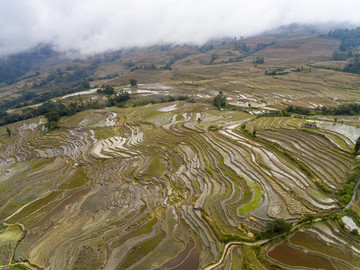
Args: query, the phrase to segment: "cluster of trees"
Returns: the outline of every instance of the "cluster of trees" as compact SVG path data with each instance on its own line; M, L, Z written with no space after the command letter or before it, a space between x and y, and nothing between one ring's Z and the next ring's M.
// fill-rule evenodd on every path
M1 109L3 112L12 108L18 108L22 107L36 104L44 102L49 100L53 98L69 94L84 91L90 89L90 85L88 81L84 81L79 83L78 87L58 89L60 90L48 89L47 91L40 94L33 90L25 90L21 92L21 96L17 97L18 98L4 99L0 100L0 116L1 114Z
M356 142L354 149L355 153L358 153L360 149L360 137L359 137Z
M289 73L290 72L285 70L287 69L283 67L279 67L271 70L265 70L265 75L272 75L270 76L279 75L285 75ZM295 68L297 69L291 69L292 72L300 72L307 71L305 72L311 72L311 68L308 68L305 70L303 66L299 66Z
M113 73L115 74L110 74L103 76L99 76L93 79L96 80L94 79L99 80L104 80L111 79L115 78L119 76L119 73Z
M276 42L262 43L258 43L255 45L257 46L252 49L249 47L243 42L240 42L236 43L236 41L234 46L235 50L240 50L244 52L246 54L248 54L252 52L256 52L265 48L272 45L276 44Z
M217 131L222 129L222 126L214 125L210 125L208 128L208 130L213 131Z
M360 27L353 29L337 29L329 32L327 36L341 40L341 43L339 47L341 51L350 51L360 46Z
M165 66L161 67L161 69L166 70L172 70L171 65L170 67L169 63L166 63Z
M264 57L262 56L258 56L254 59L253 63L258 64L264 64Z
M150 64L148 65L138 65L135 67L131 68L130 72L131 70L131 72L139 69L150 70L155 70L157 69L155 65L156 64Z
M289 233L292 227L292 225L284 220L282 219L276 219L273 221L271 221L266 224L266 230L262 232L259 232L255 234L255 238L258 240L261 239L265 239L273 237L277 235L285 233Z
M348 104L343 104L337 107L329 108L328 108L324 106L320 108L315 109L311 109L299 106L295 106L291 105L284 109L280 111L274 111L264 114L267 116L289 116L292 114L310 115L312 114L333 115L360 115L360 104L356 103L350 103Z
M211 61L210 59L209 65L211 65L219 56L215 53L214 52L211 56Z
M135 79L130 79L129 82L131 86L136 86L137 84L137 80Z
M0 60L0 84L2 83L7 84L11 84L15 82L22 76L31 69L33 63L36 59L40 57L42 58L50 56L56 53L52 49L52 45L41 45L29 51L11 55L5 58Z
M190 55L192 54L188 52L185 52L181 54L177 53L174 54L165 65L161 67L161 69L168 70L172 70L171 65L175 63L177 61L185 58ZM130 71L134 71L140 69L151 70L155 70L157 69L154 63L146 65L135 65L131 59L125 62L124 61L124 65L128 68L132 68L131 69Z
M90 79L89 77L96 71L101 60L97 59L98 60L93 61L91 65L84 67L78 67L68 66L65 72L58 68L57 71L50 74L38 84L34 84L32 88L40 88L49 85L50 83L56 85L62 85L62 86L71 84L72 87L74 87L74 83L79 85L79 83Z
M360 113L360 104L356 103L351 103L347 104L343 104L338 106L339 107L328 108L324 106L315 110L312 110L308 108L297 106L293 106L291 105L282 111L284 115L288 115L292 113L300 114L305 115L315 114L332 115L359 115Z
M192 53L186 52L185 53L179 54L177 54L177 53L173 55L173 57L169 60L168 65L169 66L170 66L176 62L177 61L185 58L191 54Z
M339 47L340 51L334 52L332 58L335 60L346 60L349 58L353 58L342 71L353 73L360 74L360 61L359 57L360 57L359 53L360 47L360 27L353 29L337 29L328 33L328 36L334 38L341 40L341 43Z
M55 72L50 74L38 84L34 84L31 91L27 89L20 91L21 95L15 98L0 100L0 107L2 111L0 111L0 116L4 118L5 111L9 109L32 105L47 101L53 98L90 89L89 76L94 73L97 68L99 61L95 60L90 66L78 68L69 66L66 73L59 69ZM10 116L8 117L12 118L15 116ZM42 94L39 94L40 90Z
M171 47L171 45L169 44L165 44L160 46L160 51L164 52L162 51L168 51Z
M102 86L100 93L104 94L108 93L112 96L108 98L108 102L100 104L97 100L77 103L78 102L73 102L67 105L67 106L59 102L48 101L37 107L30 107L23 109L22 113L8 113L4 110L0 110L0 126L23 120L24 120L42 115L46 116L48 120L46 126L49 130L57 128L59 119L63 116L70 116L78 112L90 109L98 109L104 107L115 106L122 107L124 106L124 102L130 99L129 93L123 90L116 94L115 95L111 94L114 89L110 86ZM168 96L167 98L163 97L158 101L154 100L141 102L132 104L134 106L141 105L145 105L150 103L169 102L177 100L182 101L195 102L187 96L177 96L179 97Z
M36 108L37 107L30 108L30 107L23 109L22 113L8 113L5 111L0 111L0 126L28 119L42 115L47 116L51 111L55 111L60 116L58 117L72 115L77 112L89 109L97 109L101 107L97 100L92 102L89 101L84 104L78 103L73 102L66 106L63 104L58 102L54 102L50 100L44 103L40 106Z
M67 106L61 103L49 101L42 104L42 105L37 108L28 108L24 109L22 113L12 113L8 114L4 111L0 116L0 125L9 124L15 122L32 118L37 116L44 115L48 118L49 128L51 129L56 127L56 124L61 116L68 115L72 115L79 111L83 110L85 107L76 103L72 103Z
M5 111L0 111L0 126L23 120L29 119L35 117L42 115L44 115L48 118L47 128L51 130L58 127L57 123L61 116L69 116L74 114L78 112L90 109L98 109L105 106L120 106L121 108L123 102L130 99L130 95L125 91L121 90L119 93L109 98L107 103L102 105L97 101L87 101L84 105L81 101L81 103L73 102L66 106L59 102L48 101L44 103L40 106L31 108L30 107L26 108L20 113L8 113ZM114 88L110 86L104 86L100 89L100 93L103 94L114 95Z
M223 60L216 63L218 64L230 63L241 62L243 60L243 56L241 55L239 56L234 57L227 59L229 60ZM220 57L215 53L211 55L211 61L210 59L209 65L213 64L214 61Z
M135 65L131 59L129 60L124 62L124 64L127 68L131 68L135 66Z
M196 102L191 98L190 98L187 96L180 96L176 97L170 96L166 96L168 97L160 97L160 99L154 99L148 100L148 99L135 102L133 102L132 101L131 106L135 107L138 106L142 106L150 104L162 103L175 101L176 100L190 102ZM122 103L117 106L122 107Z
M75 114L78 112L90 109L97 109L103 107L97 101L89 102L85 104L81 103L73 102L67 105L67 106L63 104L58 102L48 101L40 106L38 109L31 109L32 117L37 116L44 115L47 119L46 127L49 131L55 129L59 127L58 122L62 116L70 116Z
M215 96L212 103L213 103L213 105L219 109L220 109L226 106L226 98L223 93L222 91L219 91L218 95Z
M334 52L332 58L333 60L342 61L349 60L344 68L335 67L333 68L329 67L325 67L325 68L340 71L358 74L360 74L360 54L356 54L355 56L349 54L349 51L348 53L344 52ZM351 57L350 59L348 58Z
M30 118L41 114L35 108L27 109L21 114L9 114L5 111L9 109L18 108L45 102L57 97L90 89L89 80L98 67L98 64L103 60L97 59L87 66L67 66L65 70L59 68L54 72L50 73L48 76L38 83L33 84L32 89L25 89L19 92L20 96L15 97L0 99L0 124L2 125ZM50 45L37 47L31 51L10 56L0 62L0 83L8 84L13 83L21 77L25 73L31 69L32 63L37 61L37 59L47 57L55 54ZM41 75L37 72L28 76L28 78Z
M122 106L122 103L130 99L130 95L126 91L122 90L119 91L121 92L117 93L114 97L109 98L109 102L108 102L107 106Z
M60 116L56 111L52 111L46 115L48 121L45 126L48 130L52 130L57 128L59 127L58 122L60 118Z
M285 109L282 111L287 115L288 115L292 113L300 114L305 115L309 115L311 114L311 110L310 109L298 106L295 106L291 105L289 106Z
M273 76L278 75L284 75L290 73L286 71L283 71L286 69L284 68L279 67L279 68L274 69L269 71L269 70L266 69L265 71L265 75Z
M206 43L207 44L205 44L200 47L197 46L196 49L197 49L201 52L204 53L213 49L214 49L214 45Z
M321 113L327 115L359 115L360 113L360 104L356 103L351 103L347 104L343 104L337 107L332 108L322 107L321 109Z
M28 55L26 54L21 54L19 55L9 56L6 62L4 60L0 62L0 83L9 84L16 82L16 80L30 70L31 66L31 60L30 60Z
M347 64L343 70L343 71L353 73L360 74L360 57L358 54L356 57Z
M246 43L235 43L235 46L234 46L236 50L240 50L246 53L250 52L250 47L247 46Z
M241 55L239 56L228 59L228 61L224 61L221 63L226 63L241 62L243 60L243 56Z
M344 61L348 59L348 57L352 56L352 53L348 52L334 51L334 53L332 55L332 60L339 61Z
M274 42L266 43L257 43L256 47L255 48L255 52L265 48L272 45L276 44L276 42L272 41Z
M100 87L97 91L98 94L113 95L114 93L115 92L113 87L109 85L102 85L101 88Z
M338 191L339 201L342 203L340 204L346 205L350 201L353 194L353 191L354 187L356 184L360 179L360 166L357 166L349 176L348 174L348 178L346 184L344 184L342 188Z

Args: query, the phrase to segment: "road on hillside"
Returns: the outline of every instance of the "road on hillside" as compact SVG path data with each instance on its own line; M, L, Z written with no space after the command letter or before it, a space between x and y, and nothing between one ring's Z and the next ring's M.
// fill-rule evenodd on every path
M227 258L228 254L229 251L231 247L244 244L249 246L260 245L264 244L273 239L264 239L266 240L262 240L255 242L236 241L227 243L225 246L222 256L218 262L207 267L203 269L206 270L210 270L214 269L219 266L224 262L225 258Z
M351 199L348 204L343 208L345 209L350 208L355 202L356 201L357 191L360 184L360 179L355 186L353 190L353 194Z

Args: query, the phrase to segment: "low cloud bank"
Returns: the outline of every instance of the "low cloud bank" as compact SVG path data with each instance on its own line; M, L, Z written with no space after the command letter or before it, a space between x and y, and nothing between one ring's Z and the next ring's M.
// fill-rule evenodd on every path
M360 17L357 13L360 9L360 2L356 0L319 0L315 1L305 0L259 0L255 1L235 0L181 0L125 0L52 0L2 0L0 4L0 55L6 55L28 49L40 43L52 43L58 51L76 50L84 54L91 54L113 49L124 48L134 46L145 46L160 43L191 43L200 44L213 37L230 36L248 36L283 25L294 23L308 23L347 22L355 24L360 24Z

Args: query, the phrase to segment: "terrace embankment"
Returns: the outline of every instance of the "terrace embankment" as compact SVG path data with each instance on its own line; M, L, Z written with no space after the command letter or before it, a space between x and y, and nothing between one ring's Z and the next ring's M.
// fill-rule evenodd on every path
M317 133L304 131L293 118L260 118L246 124L245 131L240 126L255 117L242 111L219 111L206 104L178 102L166 104L157 104L133 108L110 108L80 113L65 119L58 129L43 134L41 122L31 120L11 125L14 132L23 135L6 138L0 149L0 219L10 224L22 223L27 233L12 252L9 248L0 250L0 258L9 258L9 253L13 252L13 261L30 263L49 269L195 269L212 265L241 267L245 264L242 258L256 258L258 244L263 244L268 252L268 258L261 252L263 260L254 259L253 267L260 269L276 264L295 266L297 262L286 261L279 254L304 253L304 263L318 251L323 253L312 263L300 266L318 267L316 262L358 267L352 256L339 259L332 252L342 240L336 232L338 223L319 223L296 233L285 242L277 246L255 241L255 237L266 231L268 222L276 218L287 219L290 224L307 215L325 216L339 208L335 194L324 192L315 181L321 182L333 192L345 182L344 177L356 163L354 156L340 148L327 137ZM300 243L298 239L311 237L320 243L309 247L309 241ZM12 245L2 233L0 227L0 240ZM358 247L354 244L351 252L358 254ZM322 250L324 244L329 244L333 249ZM256 136L251 135L252 127L256 127ZM5 266L10 260L1 259ZM312 250L308 255L304 250Z

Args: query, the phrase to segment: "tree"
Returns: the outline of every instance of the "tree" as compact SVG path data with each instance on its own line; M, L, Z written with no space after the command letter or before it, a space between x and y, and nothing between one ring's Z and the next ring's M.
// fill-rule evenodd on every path
M130 79L129 81L131 86L136 86L137 84L137 80L135 79Z
M287 223L285 220L281 219L274 219L273 221L269 221L266 225L266 230L264 231L255 233L255 237L257 240L262 239L270 238L275 236L276 235L282 234L284 233L286 234L290 232L292 227L291 223Z
M343 71L353 73L360 74L360 58L358 57L357 56L354 60L350 61L350 63L346 64L348 65L343 68Z
M69 115L73 115L77 112L81 111L82 108L80 108L82 107L77 104L79 103L73 102L69 104L67 108L68 109L68 113Z
M58 112L56 111L50 111L46 116L48 120L48 122L44 125L46 126L48 130L53 130L59 127L58 122L60 118L60 116Z
M262 56L257 56L255 60L254 59L254 63L259 64L264 64L264 57Z
M8 126L7 129L6 129L9 137L11 137L11 131Z
M104 84L99 90L98 88L97 93L101 94L112 95L114 94L114 88L112 86L108 85L104 86Z
M356 154L360 149L360 136L357 140L354 148Z
M122 103L127 100L130 99L130 95L125 91L122 88L119 93L116 94L114 98L109 98L109 101L108 106L114 106L114 105L118 106L122 106Z
M60 117L58 112L56 111L50 111L47 115L48 122L58 122Z
M219 56L215 53L214 52L211 56L211 60L210 60L209 64L212 64L218 57Z
M133 67L135 65L132 61L131 58L130 60L125 62L125 66L127 66L129 68Z
M266 229L267 229L266 231L273 235L277 234L286 233L290 231L292 226L291 224L282 219L275 219L275 220L268 223L267 222Z
M213 101L213 105L215 106L219 109L226 106L226 97L224 96L222 91L219 91L218 95L214 97Z

